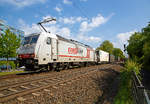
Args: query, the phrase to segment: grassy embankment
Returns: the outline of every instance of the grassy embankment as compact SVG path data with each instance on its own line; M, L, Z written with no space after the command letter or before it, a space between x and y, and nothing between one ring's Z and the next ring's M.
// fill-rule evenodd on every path
M131 85L132 77L131 79L132 75L132 71L135 71L138 76L140 74L140 70L139 72L141 66L142 65L140 65L134 61L132 60L128 60L125 64L125 66L123 70L121 71L120 78L120 85L118 93L116 97L115 98L113 103L116 104L133 104L133 101L131 87L132 87Z
M13 71L9 72L0 72L0 76L2 76L11 74L15 74L25 72L23 71Z

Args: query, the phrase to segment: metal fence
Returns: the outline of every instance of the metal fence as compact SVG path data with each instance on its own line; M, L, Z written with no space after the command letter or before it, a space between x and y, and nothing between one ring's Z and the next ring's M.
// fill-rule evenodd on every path
M133 78L132 83L132 92L135 104L150 104L150 100L148 94L148 93L142 84L138 77L135 73L134 71L133 73L132 80Z

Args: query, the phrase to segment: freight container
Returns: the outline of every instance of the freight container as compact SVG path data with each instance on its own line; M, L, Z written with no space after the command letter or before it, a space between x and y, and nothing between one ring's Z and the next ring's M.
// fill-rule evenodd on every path
M115 62L115 56L111 54L109 54L109 61L110 63Z
M109 53L101 50L99 50L97 51L98 59L98 60L100 63L105 62L109 62Z

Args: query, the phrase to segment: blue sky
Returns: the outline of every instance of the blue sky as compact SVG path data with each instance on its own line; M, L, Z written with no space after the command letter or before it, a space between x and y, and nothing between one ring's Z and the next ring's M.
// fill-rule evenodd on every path
M44 19L49 17L53 17L57 19L57 21L45 25L47 29L53 33L56 33L67 38L71 38L79 41L89 45L95 48L101 44L105 40L110 40L114 45L116 47L123 49L123 44L126 43L130 36L136 31L140 31L144 27L145 27L150 20L150 0L0 0L0 18L6 21L8 25L9 25L22 30L27 34L29 34L33 32L40 31L36 23Z

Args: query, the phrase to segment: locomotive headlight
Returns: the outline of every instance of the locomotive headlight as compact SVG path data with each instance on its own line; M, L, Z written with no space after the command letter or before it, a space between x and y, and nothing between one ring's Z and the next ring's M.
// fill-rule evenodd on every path
M31 59L32 58L36 57L35 56L34 52L33 54L30 54Z
M18 55L18 58L22 58L21 55Z

